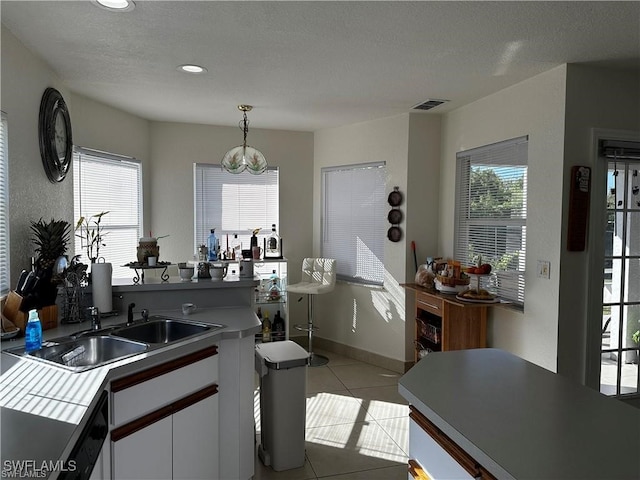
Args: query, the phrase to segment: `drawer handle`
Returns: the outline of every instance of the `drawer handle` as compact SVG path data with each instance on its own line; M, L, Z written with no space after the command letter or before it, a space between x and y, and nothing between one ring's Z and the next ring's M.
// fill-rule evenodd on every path
M439 310L440 308L440 306L439 305L435 305L427 302L421 301L419 303L428 307L435 309L435 310Z
M408 461L409 465L408 471L412 478L418 480L432 480L430 476L424 471L417 461L411 459Z

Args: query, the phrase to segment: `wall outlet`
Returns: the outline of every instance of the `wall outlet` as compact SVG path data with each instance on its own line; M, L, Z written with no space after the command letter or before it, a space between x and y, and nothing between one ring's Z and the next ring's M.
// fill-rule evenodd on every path
M550 261L538 260L537 265L537 277L541 278L550 279Z

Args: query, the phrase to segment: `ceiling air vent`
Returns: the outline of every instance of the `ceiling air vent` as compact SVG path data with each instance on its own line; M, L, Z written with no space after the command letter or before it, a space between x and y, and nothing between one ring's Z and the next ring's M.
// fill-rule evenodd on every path
M448 100L435 99L430 99L428 100L413 107L412 106L412 110L429 110L439 106L440 105L446 102L448 102Z

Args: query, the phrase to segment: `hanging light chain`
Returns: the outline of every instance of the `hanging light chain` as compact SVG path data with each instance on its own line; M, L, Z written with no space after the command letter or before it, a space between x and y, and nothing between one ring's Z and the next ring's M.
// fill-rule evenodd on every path
M246 138L247 140L248 128L249 123L246 112L245 110L243 114L243 119L240 123L240 127L243 131L243 144L246 148L247 143Z

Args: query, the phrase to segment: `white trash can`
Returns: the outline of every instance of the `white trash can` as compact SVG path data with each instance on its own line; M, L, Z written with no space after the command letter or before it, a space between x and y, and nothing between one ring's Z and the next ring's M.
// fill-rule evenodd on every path
M306 389L306 378L309 353L293 341L281 341L256 345L255 365L260 378L261 443L258 449L258 455L264 465L271 466L275 471L279 471L302 467L305 462Z

